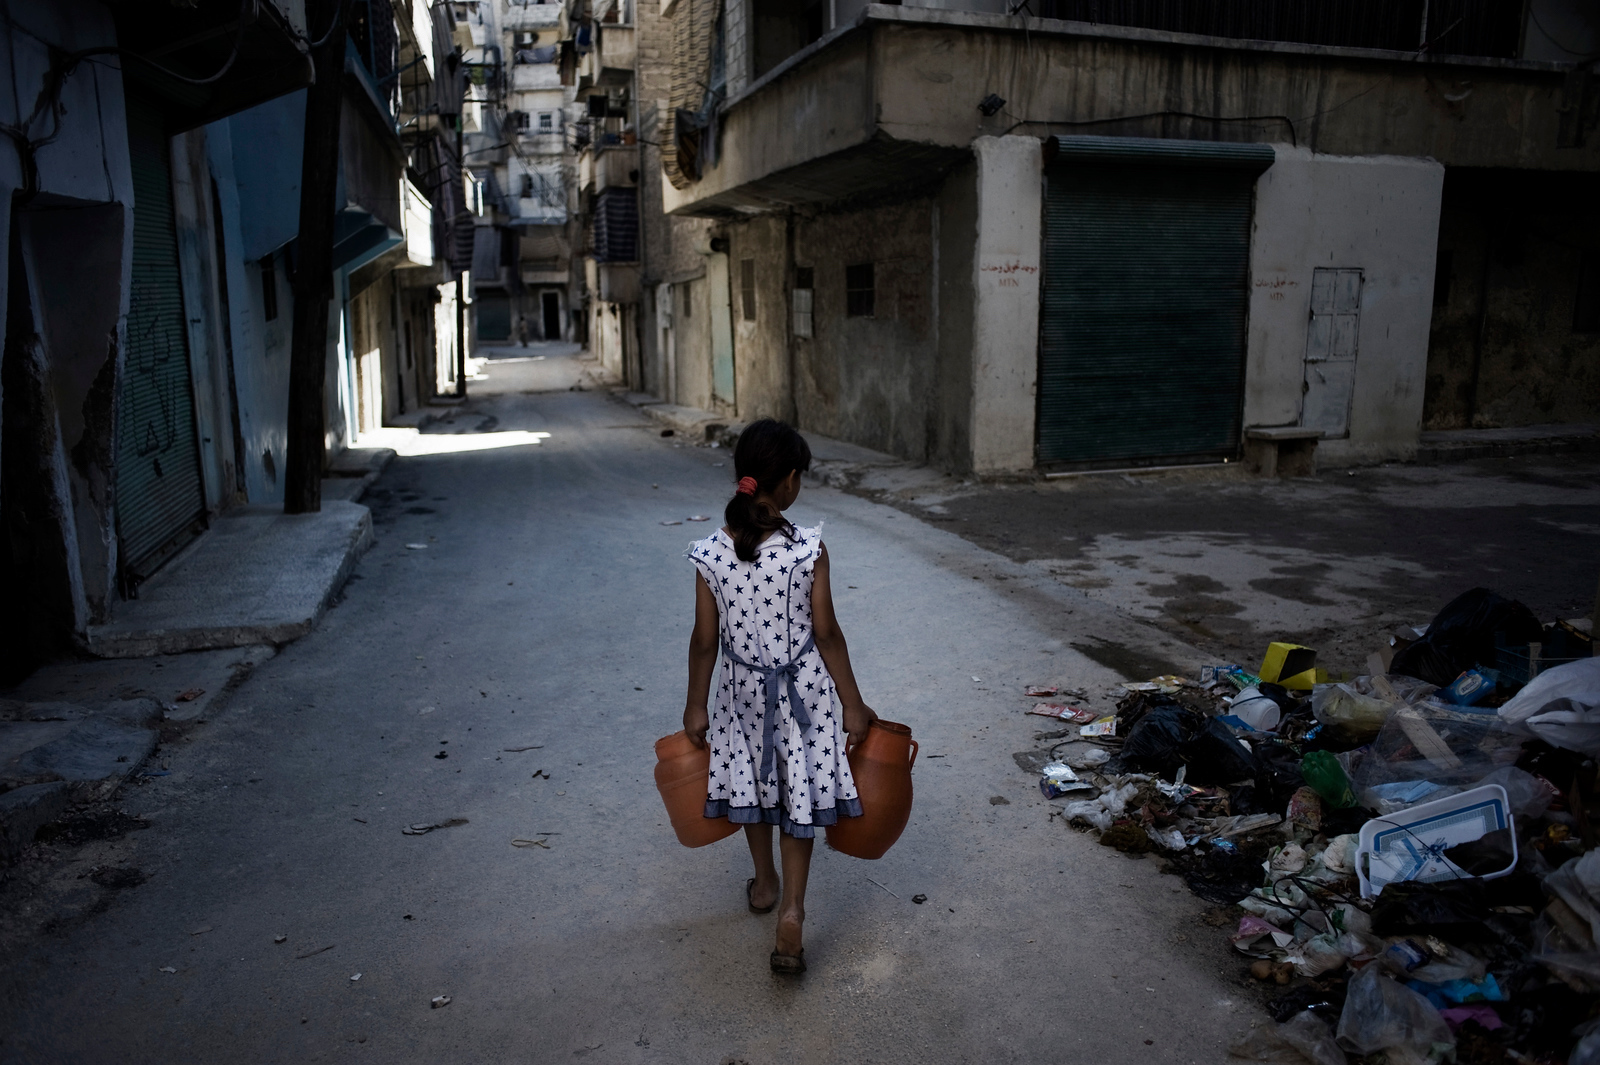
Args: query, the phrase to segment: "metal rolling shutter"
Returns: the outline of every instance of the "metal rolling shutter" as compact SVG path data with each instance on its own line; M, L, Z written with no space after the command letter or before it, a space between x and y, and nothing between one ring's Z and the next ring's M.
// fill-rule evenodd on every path
M1248 289L1248 261L1254 178L1273 158L1269 146L1143 141L1120 138L1060 138L1047 178L1037 455L1040 465L1063 467L1175 463L1233 456L1239 445Z
M172 202L168 143L157 112L130 96L126 107L135 204L132 274L124 369L120 397L117 468L117 510L123 570L135 581L144 577L203 528L205 513Z

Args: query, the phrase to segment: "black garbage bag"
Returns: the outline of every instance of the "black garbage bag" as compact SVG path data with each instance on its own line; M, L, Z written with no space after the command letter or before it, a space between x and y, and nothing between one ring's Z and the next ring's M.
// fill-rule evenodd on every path
M1203 727L1181 747L1180 753L1188 769L1185 782L1200 786L1227 785L1242 781L1254 780L1258 774L1258 767L1253 752L1238 741L1228 728L1215 718L1207 718Z
M1174 703L1153 707L1138 718L1126 737L1119 753L1119 761L1129 769L1155 773L1170 780L1184 763L1181 751L1186 741L1200 729L1203 717L1197 712Z
M1391 663L1390 672L1412 677L1443 687L1453 682L1460 673L1476 665L1493 661L1498 633L1507 646L1520 646L1543 639L1543 626L1526 606L1480 587L1463 593L1440 610L1431 623L1425 636L1398 652Z
M1118 768L1154 773L1171 780L1181 767L1187 766L1186 782L1200 786L1223 785L1256 778L1257 768L1253 754L1238 742L1221 722L1178 704L1156 706L1140 717L1125 739L1117 760Z

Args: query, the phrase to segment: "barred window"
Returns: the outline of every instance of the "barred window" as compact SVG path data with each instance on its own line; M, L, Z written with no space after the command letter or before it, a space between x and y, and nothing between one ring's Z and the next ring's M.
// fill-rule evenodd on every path
M868 263L846 266L846 314L851 317L873 317L875 308L875 292L874 263Z

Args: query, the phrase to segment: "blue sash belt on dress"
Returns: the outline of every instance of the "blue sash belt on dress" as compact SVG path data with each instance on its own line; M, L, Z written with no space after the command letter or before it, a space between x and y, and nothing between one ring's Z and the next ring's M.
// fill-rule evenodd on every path
M723 652L734 663L762 675L765 691L765 709L763 731L763 750L758 778L764 783L775 770L775 735L781 691L780 681L786 682L793 718L801 728L810 728L812 723L798 688L799 663L814 646L814 634L809 636L790 662L782 666L768 667L753 664L739 657L725 637L722 643Z

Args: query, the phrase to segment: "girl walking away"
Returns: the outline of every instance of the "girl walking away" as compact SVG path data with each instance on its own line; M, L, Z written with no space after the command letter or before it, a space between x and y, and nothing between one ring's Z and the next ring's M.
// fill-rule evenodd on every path
M807 879L816 830L862 812L845 753L845 734L858 743L877 716L862 700L832 604L827 552L817 528L797 528L782 515L795 501L812 457L807 443L794 428L770 419L754 422L740 435L733 458L739 486L725 509L726 527L690 546L687 556L697 566L695 624L690 646L684 729L697 746L710 745L711 765L705 815L743 823L756 874L745 885L749 910L762 915L778 907L778 927L770 964L775 973L804 973L802 934ZM707 702L720 647L721 675L714 706L708 715ZM772 854L773 825L780 829L781 881Z

